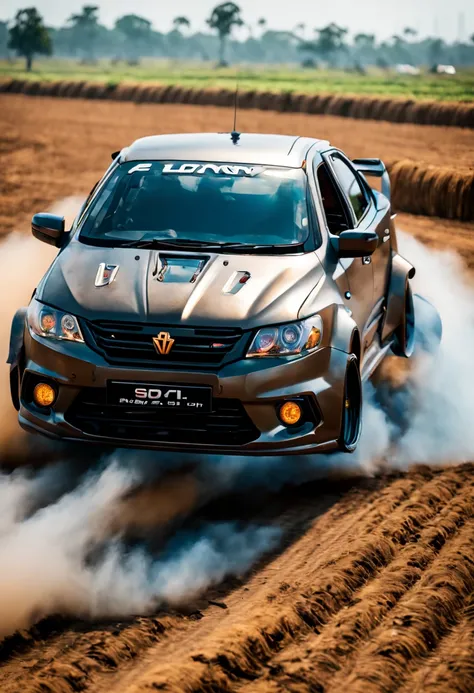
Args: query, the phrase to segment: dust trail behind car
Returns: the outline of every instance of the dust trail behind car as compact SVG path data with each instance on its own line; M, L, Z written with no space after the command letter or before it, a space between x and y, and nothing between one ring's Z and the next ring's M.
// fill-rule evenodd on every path
M0 577L1 637L55 612L92 618L151 613L161 604L184 602L229 575L240 575L279 541L279 526L236 522L203 523L180 532L179 523L157 553L141 544L131 548L121 540L124 529L140 524L152 539L157 528L190 516L212 499L231 492L246 493L253 488L272 493L287 484L299 484L330 473L371 474L394 467L405 469L413 462L457 463L474 457L470 363L469 355L474 352L474 294L454 256L434 253L407 236L402 240L419 271L414 284L440 309L446 330L438 355L422 354L399 384L388 381L390 406L380 403L379 391L368 385L363 438L356 454L314 458L263 458L256 461L248 458L206 457L194 459L191 472L186 458L123 452L110 455L89 472L69 466L67 459L46 471L0 476L0 563L7 568ZM55 252L31 239L12 235L1 245L2 344L5 351L11 313L28 300L37 278L41 276ZM38 443L21 435L10 404L5 370L1 403L2 429L0 458L21 442L22 455L34 462ZM145 503L162 505L163 489L171 490L172 503L160 513L143 522L141 503L126 500L142 484L149 485ZM169 473L172 466L185 468L171 483ZM66 209L75 208L75 201L64 202Z

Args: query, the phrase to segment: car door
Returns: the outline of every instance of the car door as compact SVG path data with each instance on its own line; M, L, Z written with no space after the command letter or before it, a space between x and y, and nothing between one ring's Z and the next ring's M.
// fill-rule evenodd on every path
M348 182L348 175L341 181L337 176L336 169L332 161L333 151L323 155L323 161L315 162L314 174L320 194L328 232L330 236L337 236L343 231L356 227L356 217L345 191L354 181ZM372 314L374 284L372 263L365 258L346 258L338 260L342 271L336 273L335 279L347 307L362 333L370 319Z
M338 179L343 185L345 194L348 199L354 214L355 229L375 231L379 238L378 247L370 257L364 260L372 265L374 282L374 311L380 315L383 310L388 278L391 251L390 234L391 225L389 200L384 196L371 189L366 180L353 166L351 162L341 152L337 151L331 154L331 160L335 168Z

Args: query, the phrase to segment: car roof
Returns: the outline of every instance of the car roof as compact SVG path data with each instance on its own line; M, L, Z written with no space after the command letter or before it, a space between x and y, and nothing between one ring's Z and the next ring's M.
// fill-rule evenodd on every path
M292 167L301 167L309 148L314 145L319 149L325 149L330 145L327 141L304 137L270 134L241 133L238 138L232 137L230 133L198 133L194 134L180 134L158 135L140 138L121 152L120 162L152 160L197 161L231 163L262 164Z

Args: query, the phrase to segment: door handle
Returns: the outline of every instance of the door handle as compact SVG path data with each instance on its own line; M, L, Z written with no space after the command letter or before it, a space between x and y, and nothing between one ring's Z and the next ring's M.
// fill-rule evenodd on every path
M371 264L372 261L370 256L366 256L362 257L362 263L363 265L367 265Z

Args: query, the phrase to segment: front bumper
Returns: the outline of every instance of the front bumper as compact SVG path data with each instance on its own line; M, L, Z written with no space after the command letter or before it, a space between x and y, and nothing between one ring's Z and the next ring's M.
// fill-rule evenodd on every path
M307 454L335 450L340 432L347 353L336 348L324 347L306 356L283 359L257 358L245 359L223 366L219 371L142 369L111 366L86 344L53 341L31 335L26 329L25 340L25 360L20 401L19 422L24 429L56 439L122 447L214 454L257 455ZM180 414L173 415L174 431L147 429L137 436L130 421L122 426L104 426L111 411L100 404L104 399L107 380L143 383L162 383L212 386L216 417L222 403L234 402L254 432L244 443L235 443L239 435L222 435L216 436L205 418L200 421L201 435L192 441L186 434L186 423L193 427L194 418L181 419L183 426L175 426ZM27 383L40 377L54 381L59 393L52 409L44 410L34 405L27 393ZM278 407L284 399L302 398L309 413L300 426L290 428L283 425L278 418ZM70 416L86 391L97 404L97 432L93 433L77 423L77 418ZM231 419L234 429L239 426L235 419Z

